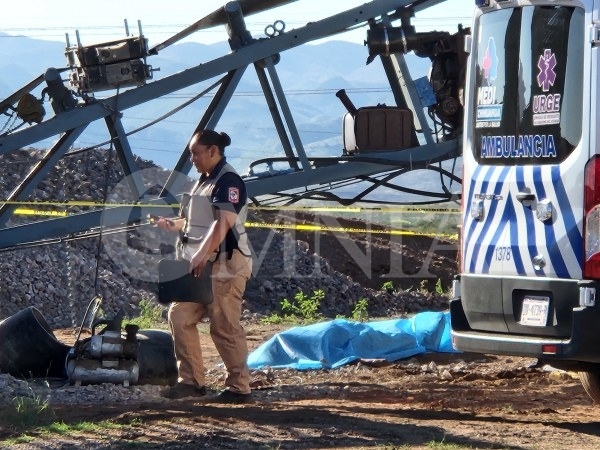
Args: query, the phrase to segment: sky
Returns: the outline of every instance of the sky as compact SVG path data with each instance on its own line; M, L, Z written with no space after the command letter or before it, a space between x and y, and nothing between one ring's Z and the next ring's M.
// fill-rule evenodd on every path
M108 0L89 2L77 2L61 0L19 0L9 12L6 8L0 16L0 31L12 35L19 35L48 40L66 42L65 34L68 33L71 44L76 44L76 29L83 45L122 38L126 36L124 20L128 22L130 34L138 35L138 20L150 46L158 44L226 4L227 0L169 0L165 1L149 0ZM277 20L283 20L287 31L364 4L368 0L297 0L282 6L245 17L247 28L254 37L264 37L264 28ZM458 23L470 26L474 2L470 0L449 0L418 13L412 21L418 32L435 30L444 31L455 31ZM224 27L219 26L210 29L197 31L185 40L208 44L227 40ZM335 38L362 43L365 37L365 27L355 32L341 34Z

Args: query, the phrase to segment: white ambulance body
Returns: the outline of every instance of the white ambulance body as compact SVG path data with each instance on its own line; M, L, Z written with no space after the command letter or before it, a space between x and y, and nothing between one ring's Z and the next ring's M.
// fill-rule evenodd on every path
M482 5L476 8L465 91L465 114L463 142L463 182L461 244L461 271L450 306L453 342L456 348L466 351L534 357L555 367L579 371L583 385L593 399L600 402L600 305L596 298L600 277L600 105L598 99L600 80L600 48L599 1L509 1L479 0Z

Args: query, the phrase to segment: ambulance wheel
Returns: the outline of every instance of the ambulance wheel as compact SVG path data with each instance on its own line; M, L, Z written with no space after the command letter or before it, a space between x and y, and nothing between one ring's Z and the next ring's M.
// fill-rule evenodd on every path
M600 403L600 371L589 371L585 372L579 372L580 380L584 389L591 399L596 403Z

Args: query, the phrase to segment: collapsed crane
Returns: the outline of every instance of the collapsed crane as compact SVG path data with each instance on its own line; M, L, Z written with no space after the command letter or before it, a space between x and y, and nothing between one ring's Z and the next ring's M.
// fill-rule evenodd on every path
M296 0L240 0L230 2L160 44L150 47L139 26L139 35L90 46L66 44L67 69L50 68L0 103L0 113L18 119L19 124L0 134L0 155L6 155L55 136L55 142L6 199L0 199L0 250L23 245L143 220L142 202L171 212L175 200L170 193L178 191L191 167L186 143L182 143L181 155L158 197L147 198L141 173L136 163L122 119L126 110L218 76L215 94L195 128L216 128L246 69L252 65L259 80L284 152L281 157L259 160L252 164L245 180L250 198L258 205L266 198L284 204L306 199L334 200L346 205L361 200L362 194L346 200L330 194L327 190L334 184L357 179L369 184L364 193L383 187L425 195L432 194L410 187L392 184L390 180L413 169L433 169L459 184L461 178L433 164L459 158L462 117L461 92L465 65L464 40L470 31L460 27L455 35L445 32L418 33L409 20L415 14L442 1L374 0L363 5L289 31L275 23L267 38L254 39L246 28L243 17ZM276 70L282 52L315 40L346 32L359 26L367 26L368 64L379 56L398 110L405 111L400 122L384 114L383 121L367 113L366 126L358 129L359 113L341 90L338 94L349 110L343 121L351 132L341 157L311 158L306 153ZM97 121L104 121L124 172L131 195L129 205L109 205L65 217L39 220L12 226L7 225L20 201L26 201L40 182L72 148L76 140L90 124ZM153 80L153 69L147 60L193 32L219 25L226 25L231 53L158 80ZM418 85L411 76L403 55L412 52L432 60L432 71L427 83ZM258 171L262 164L286 163L290 169L277 173ZM446 189L435 201L448 201L456 195ZM96 92L126 89L118 94L98 98ZM42 99L36 98L31 92L44 84ZM43 101L50 103L53 114L47 119ZM438 134L430 125L432 120L442 127ZM432 100L424 104L424 90ZM62 80L65 71L69 71L68 81Z

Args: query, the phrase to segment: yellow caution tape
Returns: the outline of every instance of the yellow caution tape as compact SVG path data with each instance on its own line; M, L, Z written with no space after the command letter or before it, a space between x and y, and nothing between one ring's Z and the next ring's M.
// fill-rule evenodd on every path
M353 213L374 211L381 212L396 212L429 213L448 213L455 214L460 213L460 209L456 208L434 208L411 206L395 206L373 207L348 207L342 206L336 207L318 206L320 207L302 206L278 206L274 207L258 206L250 206L250 209L273 211L299 211L322 212L340 212Z
M64 211L49 211L39 210L24 208L17 208L14 212L14 214L21 215L25 215L32 216L30 215L41 216L63 217L67 217L68 213Z
M249 209L257 210L270 211L300 211L323 212L360 212L364 210L363 208L359 207L335 206L337 207L320 206L318 207L302 206L272 206L274 207L266 206L249 206Z
M126 207L163 208L165 207L178 208L180 204L147 204L126 202L122 203L116 202L110 202L106 203L91 201L63 201L59 202L45 201L0 201L0 204L15 205L38 206L72 207L114 207L119 206Z
M334 233L357 233L374 234L397 235L423 236L430 237L434 237L451 239L457 237L449 234L429 233L423 233L405 230L389 229L376 229L358 228L336 227L325 226L313 224L277 224L253 222L247 222L244 224L246 228L258 228L281 229L291 229L299 231L329 232Z
M359 233L382 234L411 235L416 235L416 233L411 231L397 230L381 230L361 228L332 227L313 224L276 224L264 223L246 222L244 227L251 228L266 228L289 229L294 229L300 231L332 232L345 233Z
M176 208L180 205L174 204L169 205L130 203L105 203L90 201L65 201L59 202L37 201L5 201L0 203L18 205L26 205L30 207L15 208L14 215L38 216L65 217L71 214L63 210L59 211L55 210L50 211L36 208L42 206L51 206L64 208L77 206L82 207L139 207L150 208L155 207L160 208L169 207ZM389 229L374 229L347 227L336 227L314 224L298 224L255 222L246 222L245 226L249 228L290 229L299 231L312 232L351 233L397 235L423 236L454 239L456 236L433 233L421 233L407 230ZM334 206L336 207L320 206L316 207L306 206L250 206L250 209L270 211L286 211L331 212L351 213L370 212L374 211L383 213L400 212L420 213L457 214L461 210L454 208L430 208L406 206L360 207Z
M425 236L434 237L454 238L455 236L432 233L421 233L412 231L392 229L373 229L350 227L336 227L313 224L296 224L253 222L246 222L244 227L251 228L284 229L289 229L307 232L320 232L343 233L347 234L352 233L374 234L397 235ZM24 208L18 208L13 212L18 215L37 216L66 217L70 214L65 211L48 211Z

